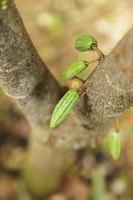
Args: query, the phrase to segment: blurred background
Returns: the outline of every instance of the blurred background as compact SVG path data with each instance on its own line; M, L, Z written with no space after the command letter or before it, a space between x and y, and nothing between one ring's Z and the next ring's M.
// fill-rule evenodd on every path
M95 54L93 53L78 53L74 48L73 42L75 37L80 34L84 33L88 33L94 35L98 41L99 47L105 54L109 54L110 52L117 43L128 29L133 25L133 0L67 0L40 0L36 1L32 0L15 0L17 6L19 10L29 34L31 37L33 42L42 58L50 68L51 72L55 75L57 79L61 82L60 74L62 69L63 69L76 59L82 57L86 58L86 57L90 60L94 58Z
M68 85L70 84L62 80L61 73L68 65L78 58L83 58L91 61L98 57L94 52L87 53L80 53L75 50L73 42L75 37L83 33L88 33L94 36L98 41L99 47L105 55L108 55L122 37L133 25L133 0L51 0L14 0L21 15L27 30L35 46L42 58L58 81L63 85ZM61 191L51 197L52 200L63 200L70 199L83 200L87 199L91 189L95 195L91 198L94 200L113 200L117 199L126 200L132 200L133 194L132 190L133 186L133 113L132 109L121 117L120 124L121 134L123 138L122 156L119 162L111 161L110 165L104 161L102 165L97 165L95 160L91 156L91 154L83 154L84 156L82 160L83 170L80 170L81 181L74 175L70 175L63 181L67 184ZM17 178L17 185L16 182L16 178L19 177L21 166L23 162L23 157L28 145L28 137L30 132L30 128L27 121L12 102L0 90L0 200L15 200L19 199L26 200L30 199L22 185ZM87 187L90 183L90 173L87 180L86 174L94 165L99 167L92 173L93 187ZM88 70L88 74L94 69L95 65L94 63ZM20 197L18 186L21 185L21 195ZM105 181L105 171L108 171ZM82 151L80 155L82 156Z

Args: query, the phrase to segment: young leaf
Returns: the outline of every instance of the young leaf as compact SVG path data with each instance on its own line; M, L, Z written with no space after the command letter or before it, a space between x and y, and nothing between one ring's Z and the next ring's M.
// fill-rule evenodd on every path
M69 66L67 70L63 73L63 78L66 79L72 79L73 78L85 69L88 65L89 64L85 61L81 61L79 60L75 62Z
M110 152L112 156L115 160L118 160L120 156L121 150L121 141L119 133L115 132L113 132L110 137L109 140L109 146Z
M58 126L67 116L71 111L73 107L77 101L79 97L79 96L78 92L74 89L70 89L60 100L57 104L52 114L52 116L50 122L50 128L54 128Z
M85 51L92 50L92 45L93 45L97 46L97 42L95 38L93 36L89 35L80 35L75 41L75 48L80 51Z

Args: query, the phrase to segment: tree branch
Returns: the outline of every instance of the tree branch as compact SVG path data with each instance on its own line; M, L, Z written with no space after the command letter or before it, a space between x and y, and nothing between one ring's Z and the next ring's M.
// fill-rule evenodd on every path
M51 112L57 101L60 96L60 88L57 82L48 70L46 66L42 61L39 56L30 39L25 29L21 19L15 6L12 0L7 0L4 9L2 6L2 0L1 0L0 15L0 85L3 89L5 93L15 101L22 109L22 111L26 114L33 126L40 124L48 122Z
M27 184L31 191L39 196L49 192L55 188L58 184L59 175L64 161L62 154L55 151L51 148L44 146L43 138L48 134L50 130L48 128L50 115L56 103L60 97L61 90L58 84L40 58L29 37L25 29L21 19L12 0L4 0L4 7L2 4L2 0L0 0L0 85L8 96L12 98L15 103L19 106L32 124L33 130L30 140L30 144L28 150L27 158L24 164L24 174Z
M107 56L105 60L99 64L83 86L83 89L86 90L86 95L82 96L80 100L75 109L80 116L81 121L82 120L86 127L96 129L103 123L105 123L111 119L116 118L120 116L128 109L133 105L133 59L132 55L133 49L133 29L131 29L122 39L109 56Z

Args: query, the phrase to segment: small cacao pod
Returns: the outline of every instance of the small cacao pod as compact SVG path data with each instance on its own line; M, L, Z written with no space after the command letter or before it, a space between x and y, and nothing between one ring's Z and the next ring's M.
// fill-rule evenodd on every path
M52 114L52 116L50 122L50 128L54 128L58 126L67 116L71 111L73 107L77 101L79 97L79 96L78 92L74 89L70 89L60 100L57 104Z
M63 78L67 80L68 79L72 79L73 78L85 69L88 65L87 61L83 61L80 60L76 61L68 67L68 68L63 74Z
M121 141L120 134L116 132L113 132L110 137L109 140L109 149L112 156L115 160L118 160L120 156L121 150Z
M81 35L78 37L77 38L75 41L75 48L80 51L85 51L92 50L92 45L93 45L97 46L97 42L95 38L93 36L89 35L85 34L87 35Z

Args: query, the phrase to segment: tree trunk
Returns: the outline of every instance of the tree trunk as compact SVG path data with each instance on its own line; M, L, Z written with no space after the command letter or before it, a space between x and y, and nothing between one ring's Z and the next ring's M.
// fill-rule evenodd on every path
M116 119L129 109L133 104L133 59L132 55L133 49L133 29L130 30L121 40L111 53L110 55L106 56L105 60L99 63L82 87L86 92L84 96L81 96L71 115L57 128L53 130L49 128L49 122L51 113L55 105L61 96L63 91L53 76L52 76L47 67L42 61L32 43L27 33L17 10L12 0L6 0L6 7L0 7L0 85L4 91L21 109L24 114L28 119L32 127L31 146L28 159L26 166L26 174L30 187L33 192L36 188L35 194L40 194L43 190L40 185L44 185L44 178L46 183L49 179L57 181L61 170L64 166L70 154L66 153L66 149L72 150L94 145L98 138L106 134ZM35 177L41 177L41 183L37 188L37 184L33 180L33 172ZM48 192L57 185L52 184L47 187ZM46 163L49 165L46 167Z

